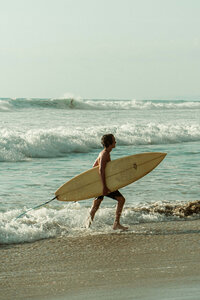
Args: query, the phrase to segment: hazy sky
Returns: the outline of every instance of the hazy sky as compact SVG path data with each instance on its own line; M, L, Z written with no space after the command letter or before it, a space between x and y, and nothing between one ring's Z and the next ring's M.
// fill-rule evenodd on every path
M89 98L149 99L158 98L200 96L200 0L5 0L0 0L0 97L61 97L67 94Z

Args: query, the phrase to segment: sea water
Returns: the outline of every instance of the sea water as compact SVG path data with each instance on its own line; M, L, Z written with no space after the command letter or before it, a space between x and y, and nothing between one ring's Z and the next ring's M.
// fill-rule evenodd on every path
M149 174L138 181L122 189L121 192L126 199L121 222L130 226L142 222L153 222L178 219L177 217L155 214L150 214L134 210L135 208L146 207L156 203L158 205L182 203L199 200L200 178L200 100L192 100L188 101L180 100L150 100L146 101L128 100L117 100L51 99L30 99L24 98L18 99L0 98L0 177L1 181L0 196L0 244L28 242L60 235L73 235L94 234L111 230L115 212L116 201L105 197L90 229L85 229L85 223L89 214L92 199L74 203L60 202L55 200L48 205L29 212L20 219L15 219L18 215L30 208L41 204L53 198L58 187L74 176L92 167L92 165L102 148L100 141L103 134L114 133L117 142L116 147L111 153L111 159L116 159L123 156L146 152L166 152L167 156L158 167Z

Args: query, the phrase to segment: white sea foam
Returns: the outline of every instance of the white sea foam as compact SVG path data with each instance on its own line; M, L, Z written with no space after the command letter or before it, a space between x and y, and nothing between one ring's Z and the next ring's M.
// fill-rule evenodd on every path
M52 99L20 98L13 99L9 98L5 98L7 99L0 98L0 111L6 111L23 109L30 108L63 109L68 109L91 110L143 110L141 109L150 110L163 110L192 109L200 109L200 101L190 101L178 100L164 101L148 100L144 101L136 100L83 100L80 98L71 97L69 98Z
M59 210L52 207L44 207L37 210L31 211L21 218L16 220L16 217L23 211L19 210L12 210L4 213L0 213L0 244L8 244L30 242L64 235L71 236L81 236L91 234L109 233L113 232L112 227L113 220L115 213L115 208L101 208L97 213L94 221L89 229L86 228L87 219L89 215L89 208L84 207L77 203L70 203L62 206ZM132 225L143 223L160 222L179 219L178 217L172 216L161 215L157 213L151 214L146 213L143 211L135 211L131 208L125 208L121 220L122 224L126 224L135 227Z
M77 127L74 129L62 127L59 127L51 129L34 129L23 132L17 129L11 130L5 128L0 130L0 161L19 161L32 158L41 158L60 157L65 156L69 153L79 152L80 153L89 152L96 148L100 148L100 138L104 132L112 132L116 136L118 145L122 146L133 145L152 145L180 143L187 142L200 141L200 125L196 124L161 124L152 122L144 125L136 124L127 124L116 126L115 125L81 128Z

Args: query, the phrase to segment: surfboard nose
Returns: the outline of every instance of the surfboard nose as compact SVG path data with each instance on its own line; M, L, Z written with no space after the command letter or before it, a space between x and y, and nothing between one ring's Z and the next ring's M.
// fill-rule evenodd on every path
M160 163L163 161L167 154L168 153L160 153L160 158L159 156Z

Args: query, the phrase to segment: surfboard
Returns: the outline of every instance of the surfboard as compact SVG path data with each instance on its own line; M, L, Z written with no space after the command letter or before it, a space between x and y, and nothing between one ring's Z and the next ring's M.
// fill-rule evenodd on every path
M108 187L111 192L128 185L138 180L153 170L165 157L167 153L155 152L150 152L148 153L144 153L133 155L127 156L108 162L105 169L106 183ZM99 167L97 166L78 175L73 178L61 186L55 193L56 198L61 201L76 201L83 200L96 197L102 195L102 184L99 172Z

